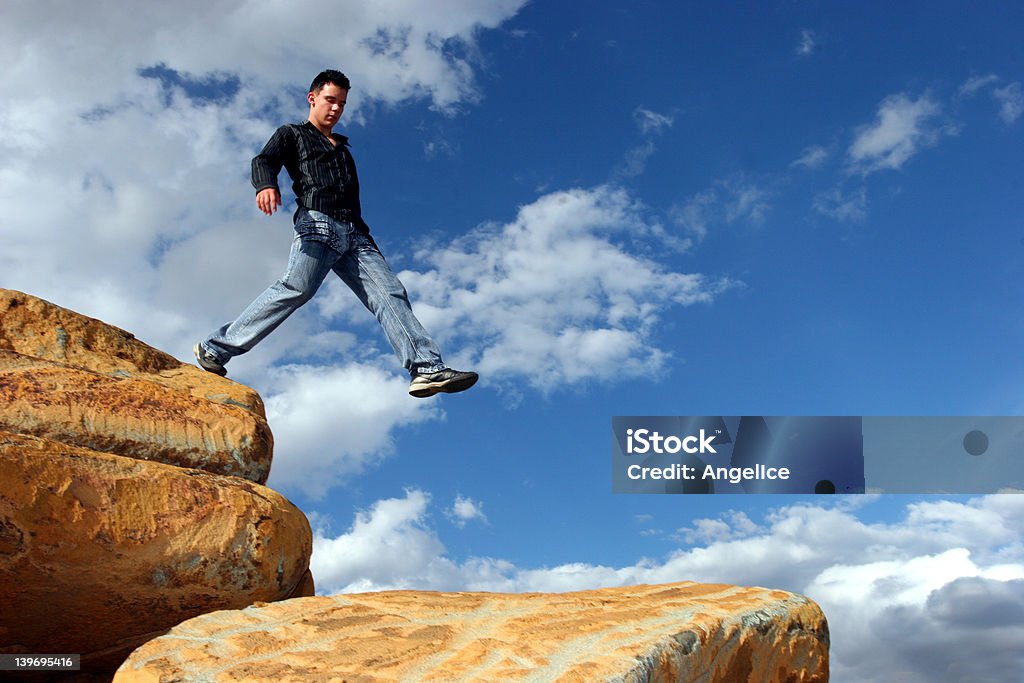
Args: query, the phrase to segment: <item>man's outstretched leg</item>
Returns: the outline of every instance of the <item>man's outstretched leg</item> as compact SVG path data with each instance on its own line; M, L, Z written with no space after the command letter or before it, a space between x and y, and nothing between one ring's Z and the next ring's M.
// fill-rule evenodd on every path
M314 295L339 255L324 243L303 239L297 236L293 242L285 274L256 298L235 321L219 328L193 347L198 364L205 370L222 376L226 374L225 364L233 357L250 350Z
M455 393L471 388L479 378L476 372L452 370L443 363L439 349L412 311L406 289L394 274L372 241L362 236L355 236L353 247L334 265L334 271L352 290L368 310L374 314L403 365L411 374L409 394L422 399L439 393Z

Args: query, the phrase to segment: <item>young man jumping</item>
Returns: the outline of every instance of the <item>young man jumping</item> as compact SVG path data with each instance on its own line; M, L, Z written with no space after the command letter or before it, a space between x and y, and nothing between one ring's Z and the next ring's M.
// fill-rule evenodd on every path
M343 113L350 86L349 78L337 70L326 70L317 75L308 90L309 114L306 123L281 125L260 153L252 161L252 182L257 191L256 202L259 209L270 217L282 204L277 179L282 167L289 171L298 208L294 216L295 234L285 274L255 299L235 321L218 328L193 348L201 368L224 377L226 363L233 357L249 351L296 310L312 298L331 269L353 290L365 307L375 315L397 355L412 377L409 392L414 397L424 397L467 390L479 379L477 373L452 370L443 363L439 349L413 313L406 290L384 260L361 215L358 179L346 136L331 132Z

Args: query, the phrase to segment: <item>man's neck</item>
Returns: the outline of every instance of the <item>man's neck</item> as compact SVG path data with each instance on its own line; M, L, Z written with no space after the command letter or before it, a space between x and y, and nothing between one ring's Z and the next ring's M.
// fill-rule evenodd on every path
M312 118L307 118L308 122L315 128L323 134L328 138L333 140L332 135L333 126L327 127L322 127L318 125Z

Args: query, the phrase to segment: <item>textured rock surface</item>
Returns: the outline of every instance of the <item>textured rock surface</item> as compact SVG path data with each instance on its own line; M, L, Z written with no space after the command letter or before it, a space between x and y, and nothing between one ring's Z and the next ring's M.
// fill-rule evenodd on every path
M24 293L0 288L0 349L66 364L117 378L132 377L144 379L193 396L245 408L265 420L264 404L258 394L250 388L206 372L193 365L182 363L173 357L135 339L131 333Z
M58 652L83 654L83 665L113 661L112 669L139 643L186 619L209 611L244 607L258 601L277 600L303 591L311 549L311 533L305 515L277 493L247 480L100 453L31 436L0 432L0 602L5 616L0 625L0 653Z
M261 483L266 481L270 471L272 438L265 419L250 410L234 405L211 401L152 382L132 377L116 378L90 371L0 349L0 429L38 436L90 449L246 478Z
M562 594L437 593L404 591L301 599L205 615L182 624L135 651L116 673L114 683L173 681L340 681L365 683L382 681L568 681L581 682L699 681L703 683L825 683L828 679L828 630L823 614L814 602L789 593L758 588L683 583L659 586L639 586Z

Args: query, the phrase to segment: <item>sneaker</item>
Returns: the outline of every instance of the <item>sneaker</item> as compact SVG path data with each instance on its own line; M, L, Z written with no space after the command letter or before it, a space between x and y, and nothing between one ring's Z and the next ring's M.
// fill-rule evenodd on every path
M446 368L437 372L426 374L414 374L409 389L410 395L420 398L425 398L441 392L446 393L454 393L463 391L474 385L478 379L478 374L474 372L465 372Z
M200 343L196 343L193 350L199 366L205 370L223 377L226 376L226 368L215 360L213 356L206 351Z

